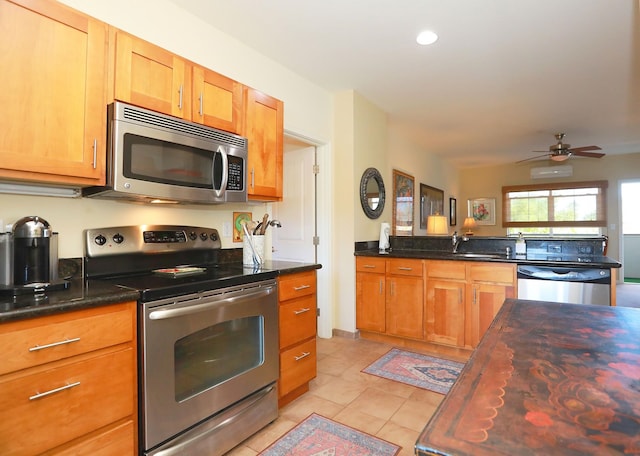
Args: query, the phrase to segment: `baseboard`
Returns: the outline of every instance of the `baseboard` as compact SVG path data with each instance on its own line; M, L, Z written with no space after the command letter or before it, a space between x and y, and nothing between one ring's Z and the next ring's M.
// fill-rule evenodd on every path
M347 331L338 329L333 329L331 334L335 337L341 337L351 339L359 339L360 337L360 333L358 329L354 332Z

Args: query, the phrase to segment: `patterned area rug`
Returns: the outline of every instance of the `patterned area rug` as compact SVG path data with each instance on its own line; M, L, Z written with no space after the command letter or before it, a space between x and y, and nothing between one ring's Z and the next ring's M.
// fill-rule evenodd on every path
M442 359L422 354L402 350L395 348L366 368L362 372L393 380L439 393L446 394L457 379L464 365L463 363Z
M314 413L308 417L262 452L258 456L356 456L394 456L400 451L400 447L350 427L346 426Z

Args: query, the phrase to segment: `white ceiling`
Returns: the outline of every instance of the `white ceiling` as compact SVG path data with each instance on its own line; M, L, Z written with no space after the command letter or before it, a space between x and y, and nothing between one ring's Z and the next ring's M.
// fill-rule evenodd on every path
M605 154L640 152L640 41L638 0L322 0L175 0L176 4L331 92L353 89L388 113L389 121L400 126L429 152L438 154L460 167L511 163L534 156L555 143L554 133L566 132L565 142L577 147L597 144ZM414 40L418 32L430 28L440 36L433 46L418 46ZM571 160L599 160L575 157Z

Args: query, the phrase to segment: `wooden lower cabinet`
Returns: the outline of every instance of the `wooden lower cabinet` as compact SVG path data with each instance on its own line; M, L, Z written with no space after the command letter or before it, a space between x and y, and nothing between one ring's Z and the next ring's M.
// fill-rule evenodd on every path
M465 311L466 319L466 330L465 345L469 348L475 348L497 314L506 298L517 298L516 288L517 284L516 265L489 263L478 263L469 265L469 275L467 307Z
M414 259L390 258L356 257L356 327L363 331L370 331L394 336L420 339L424 339L424 294L423 261Z
M428 341L463 348L465 339L465 282L436 279L430 279L427 283L426 337Z
M465 335L465 322L466 276L465 262L457 261L436 261L426 261L427 288L426 305L426 338L431 342L458 347L464 347Z
M382 333L386 332L386 292L385 259L364 257L360 257L356 259L356 327L361 330L372 331Z
M283 275L278 278L279 321L280 373L278 384L279 406L283 406L308 391L308 383L317 375L317 362L316 339L317 329L316 270Z
M420 343L435 344L447 350L461 350L467 353L476 346L500 309L505 299L517 296L516 265L507 263L448 260L427 260L369 257L356 257L356 327L369 337L410 346Z
M4 324L0 325L0 339L10 340L25 353L19 366L0 375L0 451L4 455L61 454L93 454L110 455L135 454L137 430L137 389L136 302L130 302ZM4 366L9 364L3 352L0 364ZM113 319L110 327L103 326L105 320ZM103 340L101 344L96 345L96 340Z

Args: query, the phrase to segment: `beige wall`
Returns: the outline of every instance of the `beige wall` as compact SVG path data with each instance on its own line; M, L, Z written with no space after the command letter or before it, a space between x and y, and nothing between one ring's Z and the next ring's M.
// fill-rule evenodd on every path
M518 185L559 181L571 181L608 180L609 184L607 195L607 212L608 226L603 233L608 235L610 240L608 254L611 258L620 259L620 239L619 184L620 180L640 179L640 153L621 155L608 155L600 159L574 158L564 163L573 167L573 174L571 178L551 179L531 179L529 170L533 167L541 167L549 165L546 161L491 167L460 169L461 200L459 204L462 213L466 213L466 205L469 198L485 197L496 198L496 226L480 226L474 232L479 235L505 235L507 229L502 227L502 220L501 187L508 185Z

